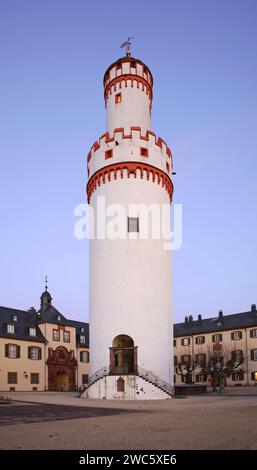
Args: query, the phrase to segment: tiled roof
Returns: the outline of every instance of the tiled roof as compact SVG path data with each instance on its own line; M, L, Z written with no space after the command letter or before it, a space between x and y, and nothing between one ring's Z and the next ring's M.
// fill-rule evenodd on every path
M189 316L189 321L181 323L174 324L174 337L191 335L214 332L218 332L223 330L242 329L242 328L257 327L257 311L253 309L250 311L241 313L226 315L220 315L216 317L196 320L194 322Z
M35 310L25 311L10 308L6 307L0 307L0 337L12 339L30 340L34 342L45 342L45 339L41 332L40 328L37 325L38 318L37 314ZM7 333L7 324L14 325L14 333ZM29 336L29 328L32 327L36 328L36 336ZM14 320L15 315L17 317L17 321Z
M39 310L37 313L36 310L25 311L4 307L0 307L0 337L4 337L12 339L29 340L37 342L45 342L45 339L38 325L44 323L58 324L67 326L76 327L76 337L77 345L88 347L89 345L89 327L88 323L80 322L66 319L54 306L51 305L43 311ZM14 325L15 331L14 333L7 333L7 324ZM36 328L36 336L29 336L29 330L32 326ZM85 336L85 342L80 341L80 336ZM16 315L17 321L12 320Z

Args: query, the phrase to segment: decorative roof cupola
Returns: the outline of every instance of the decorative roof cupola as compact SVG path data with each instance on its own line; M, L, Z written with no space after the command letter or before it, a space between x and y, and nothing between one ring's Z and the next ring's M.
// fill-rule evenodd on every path
M41 300L41 311L45 311L50 305L51 307L52 298L50 294L47 289L48 289L47 282L47 277L46 275L45 282L45 290L42 294L40 298Z

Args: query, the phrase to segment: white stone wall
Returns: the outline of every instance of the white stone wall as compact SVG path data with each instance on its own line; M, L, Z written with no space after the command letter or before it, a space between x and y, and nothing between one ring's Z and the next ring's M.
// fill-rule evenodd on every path
M145 131L151 128L151 122L150 99L145 90L142 89L143 85L140 83L137 89L137 83L135 80L132 86L132 81L128 81L127 86L122 81L121 88L117 87L116 91L112 92L107 101L106 109L107 113L107 129L110 133L112 135L115 128L124 127L127 132L131 126L139 126ZM115 95L119 94L120 92L122 101L119 103L115 104Z
M117 392L117 381L120 376L108 376L104 377L88 388L87 394L87 398L94 399L124 399L128 400L155 399L170 399L171 397L167 394L152 384L137 376L131 375L126 375L122 376L125 382L125 392Z
M138 365L150 371L167 382L172 383L173 379L172 347L173 343L171 292L171 259L170 252L164 250L164 239L155 240L151 239L146 240L136 239L128 239L122 240L90 240L90 376L101 368L109 365L109 350L116 335L125 334L131 336L138 349ZM122 203L126 209L130 203L153 204L169 204L169 196L162 186L145 179L126 178L114 180L100 186L93 194L91 200L92 207L96 207L97 196L106 196L106 206L111 203Z

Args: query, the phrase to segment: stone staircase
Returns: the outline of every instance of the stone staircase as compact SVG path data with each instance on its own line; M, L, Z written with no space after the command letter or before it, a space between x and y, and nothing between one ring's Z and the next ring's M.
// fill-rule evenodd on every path
M174 388L168 383L164 381L155 375L151 372L144 369L138 366L137 376L149 383L153 385L166 394L170 397L174 397ZM81 398L87 398L88 394L87 392L90 387L97 382L103 378L109 375L109 367L103 367L90 377L89 378L88 384L85 385L83 390L80 395Z

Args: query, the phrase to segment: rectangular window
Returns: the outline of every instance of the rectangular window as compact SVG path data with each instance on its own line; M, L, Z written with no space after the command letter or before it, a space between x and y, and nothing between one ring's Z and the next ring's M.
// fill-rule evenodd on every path
M36 336L36 328L29 328L29 335L32 336Z
M15 328L14 325L8 324L7 325L7 333L13 334L15 332Z
M177 356L174 356L174 366L178 366L177 365L178 360L177 362Z
M137 217L128 217L128 232L139 232L139 218Z
M174 339L173 342L174 347L176 347L176 339Z
M166 167L168 174L170 171L170 166L168 162L166 162Z
M112 158L113 154L113 150L111 149L106 151L105 152L105 160Z
M116 70L121 69L121 63L117 63L116 66Z
M86 341L86 339L84 335L80 335L80 343L85 343Z
M30 376L30 383L33 384L39 384L39 373L31 373Z
M243 351L241 350L235 350L231 352L231 356L232 360L236 362L240 362L242 360L243 356Z
M131 68L136 68L136 61L131 60L130 64L131 66Z
M198 365L202 365L201 366L205 364L206 360L206 354L202 353L200 354L198 354L194 357L196 358L196 362Z
M217 343L222 341L222 334L214 334L212 337L212 342Z
M70 332L68 331L64 331L63 334L63 338L64 342L70 342Z
M53 340L56 341L60 341L60 331L55 329L53 329Z
M250 336L256 338L257 336L257 329L254 329L250 331Z
M88 374L82 374L82 383L83 385L88 383Z
M240 331L235 331L231 333L231 339L234 340L238 340L242 339L242 332Z
M199 345L202 344L206 343L205 342L205 336L199 336L195 338L195 343Z
M32 346L28 347L28 358L32 360L40 360L42 356L41 352L41 348L40 348L36 346Z
M251 360L253 361L257 361L257 349L252 349L251 352Z
M123 94L119 93L115 95L115 104L118 104L122 102L122 95Z
M182 346L189 346L190 344L190 338L183 338L181 341Z
M17 372L8 372L8 384L17 384Z
M5 347L5 357L13 359L20 358L20 346L13 344L6 344Z
M148 148L145 148L141 147L140 150L140 155L144 157L149 157L149 152Z
M87 363L89 362L89 352L87 351L80 351L80 362Z
M191 361L191 355L182 355L181 358L181 363L184 364L189 364Z
M242 371L235 371L237 372L233 372L232 375L232 380L235 381L243 381L244 379L244 372Z

